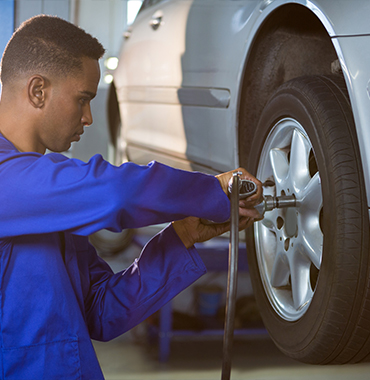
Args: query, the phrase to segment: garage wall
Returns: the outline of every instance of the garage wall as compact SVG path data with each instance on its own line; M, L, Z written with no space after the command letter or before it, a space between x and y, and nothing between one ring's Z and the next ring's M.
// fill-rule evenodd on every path
M55 15L65 19L69 21L69 6L70 0L15 0L15 27L17 27L24 21L29 18L38 14L44 14Z
M8 41L12 34L14 30L14 0L3 0L0 4L0 55L2 55ZM0 85L0 92L1 90L1 83Z
M6 45L14 30L14 0L5 0L0 3L0 53L2 54Z
M3 3L15 3L15 8L14 23L17 28L22 22L31 17L40 14L45 14L54 15L65 19L80 26L99 39L107 50L108 55L118 55L123 31L126 25L127 15L127 6L128 0L14 0L2 0L1 5L3 8Z
M81 0L79 4L78 25L87 30L93 35L97 37L107 50L109 56L117 56L119 51L120 46L122 39L122 35L126 26L127 14L127 1L121 0Z
M106 49L105 59L110 56L117 56L119 51L123 33L126 27L127 13L127 0L83 0L74 2L79 11L75 13L77 24L94 36L97 37ZM107 126L106 105L108 90L108 85L101 80L97 96L92 102L93 119L94 119L93 125L85 130L83 137L79 143L73 145L72 150L72 156L87 161L94 153L98 153L102 154L104 158L108 159L108 147L109 139ZM102 76L103 79L105 70L104 59L100 61Z

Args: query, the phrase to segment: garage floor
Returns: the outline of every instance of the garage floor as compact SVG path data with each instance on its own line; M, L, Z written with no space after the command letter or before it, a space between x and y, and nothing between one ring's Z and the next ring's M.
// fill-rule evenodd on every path
M221 379L222 353L222 337L213 337L177 336L171 343L171 350L170 357L167 363L159 363L156 345L149 345L146 337L144 324L116 339L107 343L93 342L106 380L209 380ZM251 336L243 336L234 339L231 380L299 380L370 380L370 364L364 364L340 366L312 366L303 364L290 359L282 354L275 346L267 335ZM127 267L140 252L139 248L133 244L125 252L111 259L106 259L114 271L118 271Z
M123 337L107 343L95 343L95 348L105 376L107 380L210 380L221 379L222 343L221 339L208 341L190 340L176 341L172 343L170 360L165 364L157 362L155 350L149 348L144 345L135 343L130 339ZM284 356L274 345L268 337L253 338L234 341L231 380L361 380L370 380L370 364L364 364L326 367L305 365L294 361Z

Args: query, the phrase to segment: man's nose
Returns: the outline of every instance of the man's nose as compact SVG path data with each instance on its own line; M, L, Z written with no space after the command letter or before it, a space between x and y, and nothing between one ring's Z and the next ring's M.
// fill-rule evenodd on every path
M92 124L93 123L93 119L91 111L91 109L90 104L89 107L88 105L84 111L81 121L84 126L88 126Z

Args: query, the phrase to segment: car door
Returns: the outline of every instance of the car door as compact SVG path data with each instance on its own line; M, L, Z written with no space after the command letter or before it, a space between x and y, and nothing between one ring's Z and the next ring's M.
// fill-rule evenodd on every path
M227 170L237 165L237 144L236 121L237 93L245 52L245 35L250 25L251 15L258 1L253 0L148 0L144 3L124 45L120 59L121 63L115 76L115 80L121 112L125 140L129 159L141 163L145 163L154 158L181 168L198 169L201 165L204 171Z
M184 160L186 152L186 140L183 127L181 108L178 101L177 91L182 82L181 58L185 48L185 33L188 12L193 1L189 0L171 1L161 0L145 0L143 5L133 25L127 33L120 57L120 64L115 74L115 85L120 106L124 138L127 144L127 153L130 159L143 164L154 158L158 159L157 154L171 156ZM169 161L164 158L160 161Z
M189 12L186 30L186 42L185 51L181 59L183 76L182 89L186 89L188 95L193 101L186 103L182 103L183 125L187 140L187 158L192 161L220 171L230 170L238 166L238 108L239 90L242 80L247 47L246 42L255 21L260 13L257 7L260 1L256 0L195 0Z

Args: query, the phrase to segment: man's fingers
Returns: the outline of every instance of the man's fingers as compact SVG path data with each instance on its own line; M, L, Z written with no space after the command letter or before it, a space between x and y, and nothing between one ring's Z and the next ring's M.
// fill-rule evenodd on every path
M250 227L254 222L254 218L246 217L242 217L244 218L240 218L239 223L239 231L241 231L245 229Z
M244 217L255 218L260 218L260 214L259 213L255 208L239 208L239 213L240 217Z
M208 225L205 227L212 229L212 231L209 235L218 236L229 231L231 226L229 221L224 223L220 223Z

